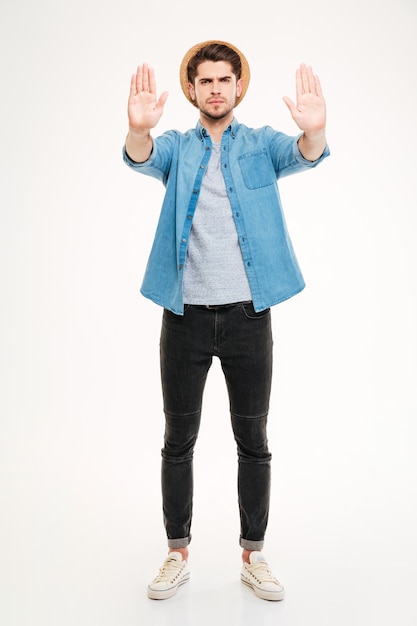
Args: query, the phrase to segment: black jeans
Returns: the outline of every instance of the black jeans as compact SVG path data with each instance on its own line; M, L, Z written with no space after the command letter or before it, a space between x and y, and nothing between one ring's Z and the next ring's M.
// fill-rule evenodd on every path
M238 454L238 495L241 526L240 544L243 549L262 550L268 518L270 493L270 467L271 455L268 449L267 424L272 372L272 339L270 310L255 313L252 303L237 304L211 307L186 305L184 316L178 316L164 309L160 346L162 388L166 422L162 460L162 489L164 522L170 548L186 547L191 539L193 491L193 453L199 430L203 393L208 372L214 356L219 357L226 382L230 404L231 421Z

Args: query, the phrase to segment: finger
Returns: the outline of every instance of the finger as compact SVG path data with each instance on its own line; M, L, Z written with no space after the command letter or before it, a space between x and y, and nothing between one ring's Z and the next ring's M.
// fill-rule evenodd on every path
M305 93L309 91L309 84L308 73L306 65L304 63L300 65L300 73L302 89L302 93Z
M142 90L142 82L143 70L142 65L139 65L137 69L136 78L136 93L140 93Z
M149 67L147 63L143 63L142 76L142 87L141 91L149 91Z
M155 94L156 96L156 83L155 72L153 68L149 67L149 90L150 92Z
M157 103L157 108L159 108L163 109L164 106L169 94L168 92L163 92L160 97Z
M316 94L316 88L314 76L313 72L312 67L307 67L307 69L308 91L311 93Z
M289 97L285 96L282 98L289 110L292 116L295 111L296 111L296 107L294 103Z
M137 78L137 74L133 74L131 78L130 87L130 97L135 96L137 93L137 88L136 84Z
M315 82L315 88L316 92L319 97L323 98L323 94L320 81L318 76L314 76Z
M296 73L296 97L297 101L299 100L303 93L302 79L301 74L301 70L297 68Z

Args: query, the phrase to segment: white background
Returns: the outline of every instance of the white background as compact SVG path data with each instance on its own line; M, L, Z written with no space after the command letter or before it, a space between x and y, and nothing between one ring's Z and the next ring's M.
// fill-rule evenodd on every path
M259 2L160 2L77 0L2 0L0 19L1 198L0 621L5 626L121 626L163 624L203 625L217 623L298 626L415 626L417 619L416 472L417 363L416 246L416 6L414 0ZM192 581L167 603L147 600L146 587L166 553L160 508L159 473L163 421L159 382L158 345L161 310L138 294L164 191L160 183L132 173L120 160L127 127L126 106L131 72L145 59L155 67L159 90L171 92L158 130L194 127L197 115L180 90L177 72L184 52L196 42L214 38L230 41L242 49L250 63L253 78L245 100L236 111L238 120L250 126L269 124L292 135L298 132L281 98L294 95L294 72L300 61L309 63L320 76L329 108L328 139L333 154L318 169L282 181L281 190L289 228L307 284L305 292L274 309L275 373L270 422L270 444L274 457L272 505L265 554L288 591L284 603L264 603L239 583L240 557L236 495L236 453L229 423L227 399L219 365L214 363L207 387L201 433L196 452L196 491L192 549Z

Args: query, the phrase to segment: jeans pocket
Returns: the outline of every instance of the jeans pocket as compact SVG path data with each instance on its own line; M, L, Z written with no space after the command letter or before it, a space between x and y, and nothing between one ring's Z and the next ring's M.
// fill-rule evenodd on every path
M243 312L246 318L251 319L261 319L267 317L270 313L270 308L268 308L258 312L256 312L254 308L253 303L247 303L249 304L244 304L242 307Z

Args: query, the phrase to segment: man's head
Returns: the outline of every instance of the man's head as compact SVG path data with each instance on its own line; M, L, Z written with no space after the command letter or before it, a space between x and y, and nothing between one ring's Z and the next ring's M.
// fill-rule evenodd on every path
M234 45L221 41L206 41L192 47L185 55L180 68L180 78L182 90L187 98L194 106L201 108L198 99L199 82L197 79L202 76L201 72L203 68L204 79L214 80L223 79L225 84L227 77L231 78L236 87L236 93L233 102L233 106L237 106L242 100L249 85L250 75L249 66L245 57Z

